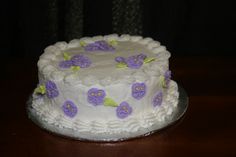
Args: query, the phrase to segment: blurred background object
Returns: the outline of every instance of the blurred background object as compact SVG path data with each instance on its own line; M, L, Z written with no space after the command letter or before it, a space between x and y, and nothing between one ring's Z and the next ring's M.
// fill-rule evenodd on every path
M42 54L45 47L58 41L67 41L84 36L104 35L113 33L124 34L141 35L145 37L149 36L159 41L163 44L167 46L168 50L174 55L181 56L194 55L235 56L236 49L234 43L236 40L236 30L234 24L236 21L236 11L233 7L233 3L226 1L222 2L206 0L202 1L170 0L81 0L57 0L37 1L23 0L25 1L16 0L8 1L5 0L1 2L1 45L0 50L2 55L14 57L37 57Z

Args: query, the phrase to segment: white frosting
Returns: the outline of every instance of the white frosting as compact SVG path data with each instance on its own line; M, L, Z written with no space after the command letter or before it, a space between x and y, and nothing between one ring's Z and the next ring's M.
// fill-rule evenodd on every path
M38 62L39 74L39 83L45 83L48 79L56 83L59 93L58 97L50 99L46 96L39 98L34 98L32 106L40 117L45 121L61 128L69 128L79 132L88 131L95 133L108 132L108 133L125 131L130 132L137 131L140 127L148 128L158 121L163 122L176 108L178 101L178 90L175 82L171 81L167 89L162 87L160 79L169 68L169 60L170 54L165 47L160 45L160 43L150 38L143 38L140 36L136 36L111 34L106 36L85 37L80 39L74 39L68 43L64 42L58 42L52 46L47 47ZM88 103L87 98L87 91L92 88L97 88L102 89L106 92L106 96L111 98L119 104L124 101L129 103L133 110L131 115L124 119L119 119L116 114L116 107L109 107L101 105L95 106ZM82 54L88 57L92 62L91 66L87 68L82 68L78 71L74 71L69 69L62 69L58 66L59 62L63 60L63 53L65 52L72 56L78 54ZM144 53L149 57L153 57L157 60L143 65L138 69L124 68L116 68L116 63L114 58L118 56L127 57L139 54ZM100 40L104 40L108 42L113 41L117 41L115 48L115 52L86 52L81 45L81 41L87 44ZM142 82L146 84L147 90L145 96L139 100L133 98L131 92L132 84L136 82ZM78 112L76 116L72 118L66 116L63 112L62 107L63 103L68 100L73 101L78 108ZM154 94L158 91L163 91L163 101L161 106L153 107L152 101Z
M112 41L113 40L118 40L119 38L117 34L111 34L109 35L105 35L103 39L102 40Z

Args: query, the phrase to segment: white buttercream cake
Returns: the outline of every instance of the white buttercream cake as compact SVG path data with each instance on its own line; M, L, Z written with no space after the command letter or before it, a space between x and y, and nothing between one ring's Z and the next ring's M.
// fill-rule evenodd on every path
M179 94L177 84L171 78L171 74L168 60L171 54L157 41L155 41L151 38L144 38L140 36L136 36L111 34L104 36L85 37L80 39L76 39L69 42L58 42L53 45L47 47L38 62L38 71L39 83L32 96L32 106L38 119L59 129L67 129L71 130L78 135L84 132L90 133L92 135L106 134L110 136L114 134L126 132L131 133L136 132L141 129L147 129L158 123L165 123L166 119L171 116L177 107Z

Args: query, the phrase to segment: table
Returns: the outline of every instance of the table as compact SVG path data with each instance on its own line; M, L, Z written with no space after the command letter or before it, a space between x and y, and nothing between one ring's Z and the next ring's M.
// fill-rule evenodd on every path
M89 156L103 157L110 156L114 157L123 156L144 156L149 157L156 156L161 157L163 156L168 157L173 156L177 157L192 156L212 156L217 157L222 156L236 156L236 69L236 65L235 58L229 57L199 57L194 56L184 57L177 57L173 56L170 60L170 68L173 73L173 79L183 86L189 95L189 107L184 117L174 125L150 136L122 142L99 143L91 142L83 142L64 138L54 135L42 130L28 119L25 108L28 97L37 84L37 69L36 60L28 58L8 58L2 60L3 74L1 77L1 112L0 116L1 128L0 152L2 157L22 156L27 157L42 157L80 156L78 157Z

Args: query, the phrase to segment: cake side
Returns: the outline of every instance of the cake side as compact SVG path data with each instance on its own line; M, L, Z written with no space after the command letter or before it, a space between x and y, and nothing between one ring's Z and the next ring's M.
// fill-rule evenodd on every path
M32 107L35 111L42 121L60 128L64 128L73 130L77 132L77 133L82 132L90 132L95 134L104 133L111 134L115 133L130 132L135 132L139 130L139 129L148 128L155 124L163 125L167 121L172 117L172 113L176 110L177 107L179 94L177 84L173 81L171 81L169 87L166 91L165 95L164 95L160 106L156 107L157 108L143 110L143 112L138 114L134 114L124 119L117 118L113 120L109 119L109 115L113 114L117 113L115 108L109 108L113 110L111 110L110 114L106 115L106 119L100 120L96 120L88 121L84 119L76 118L71 118L65 115L59 111L57 107L53 106L51 102L44 99L40 99L37 95L33 95ZM87 118L88 117L93 115L87 114Z

